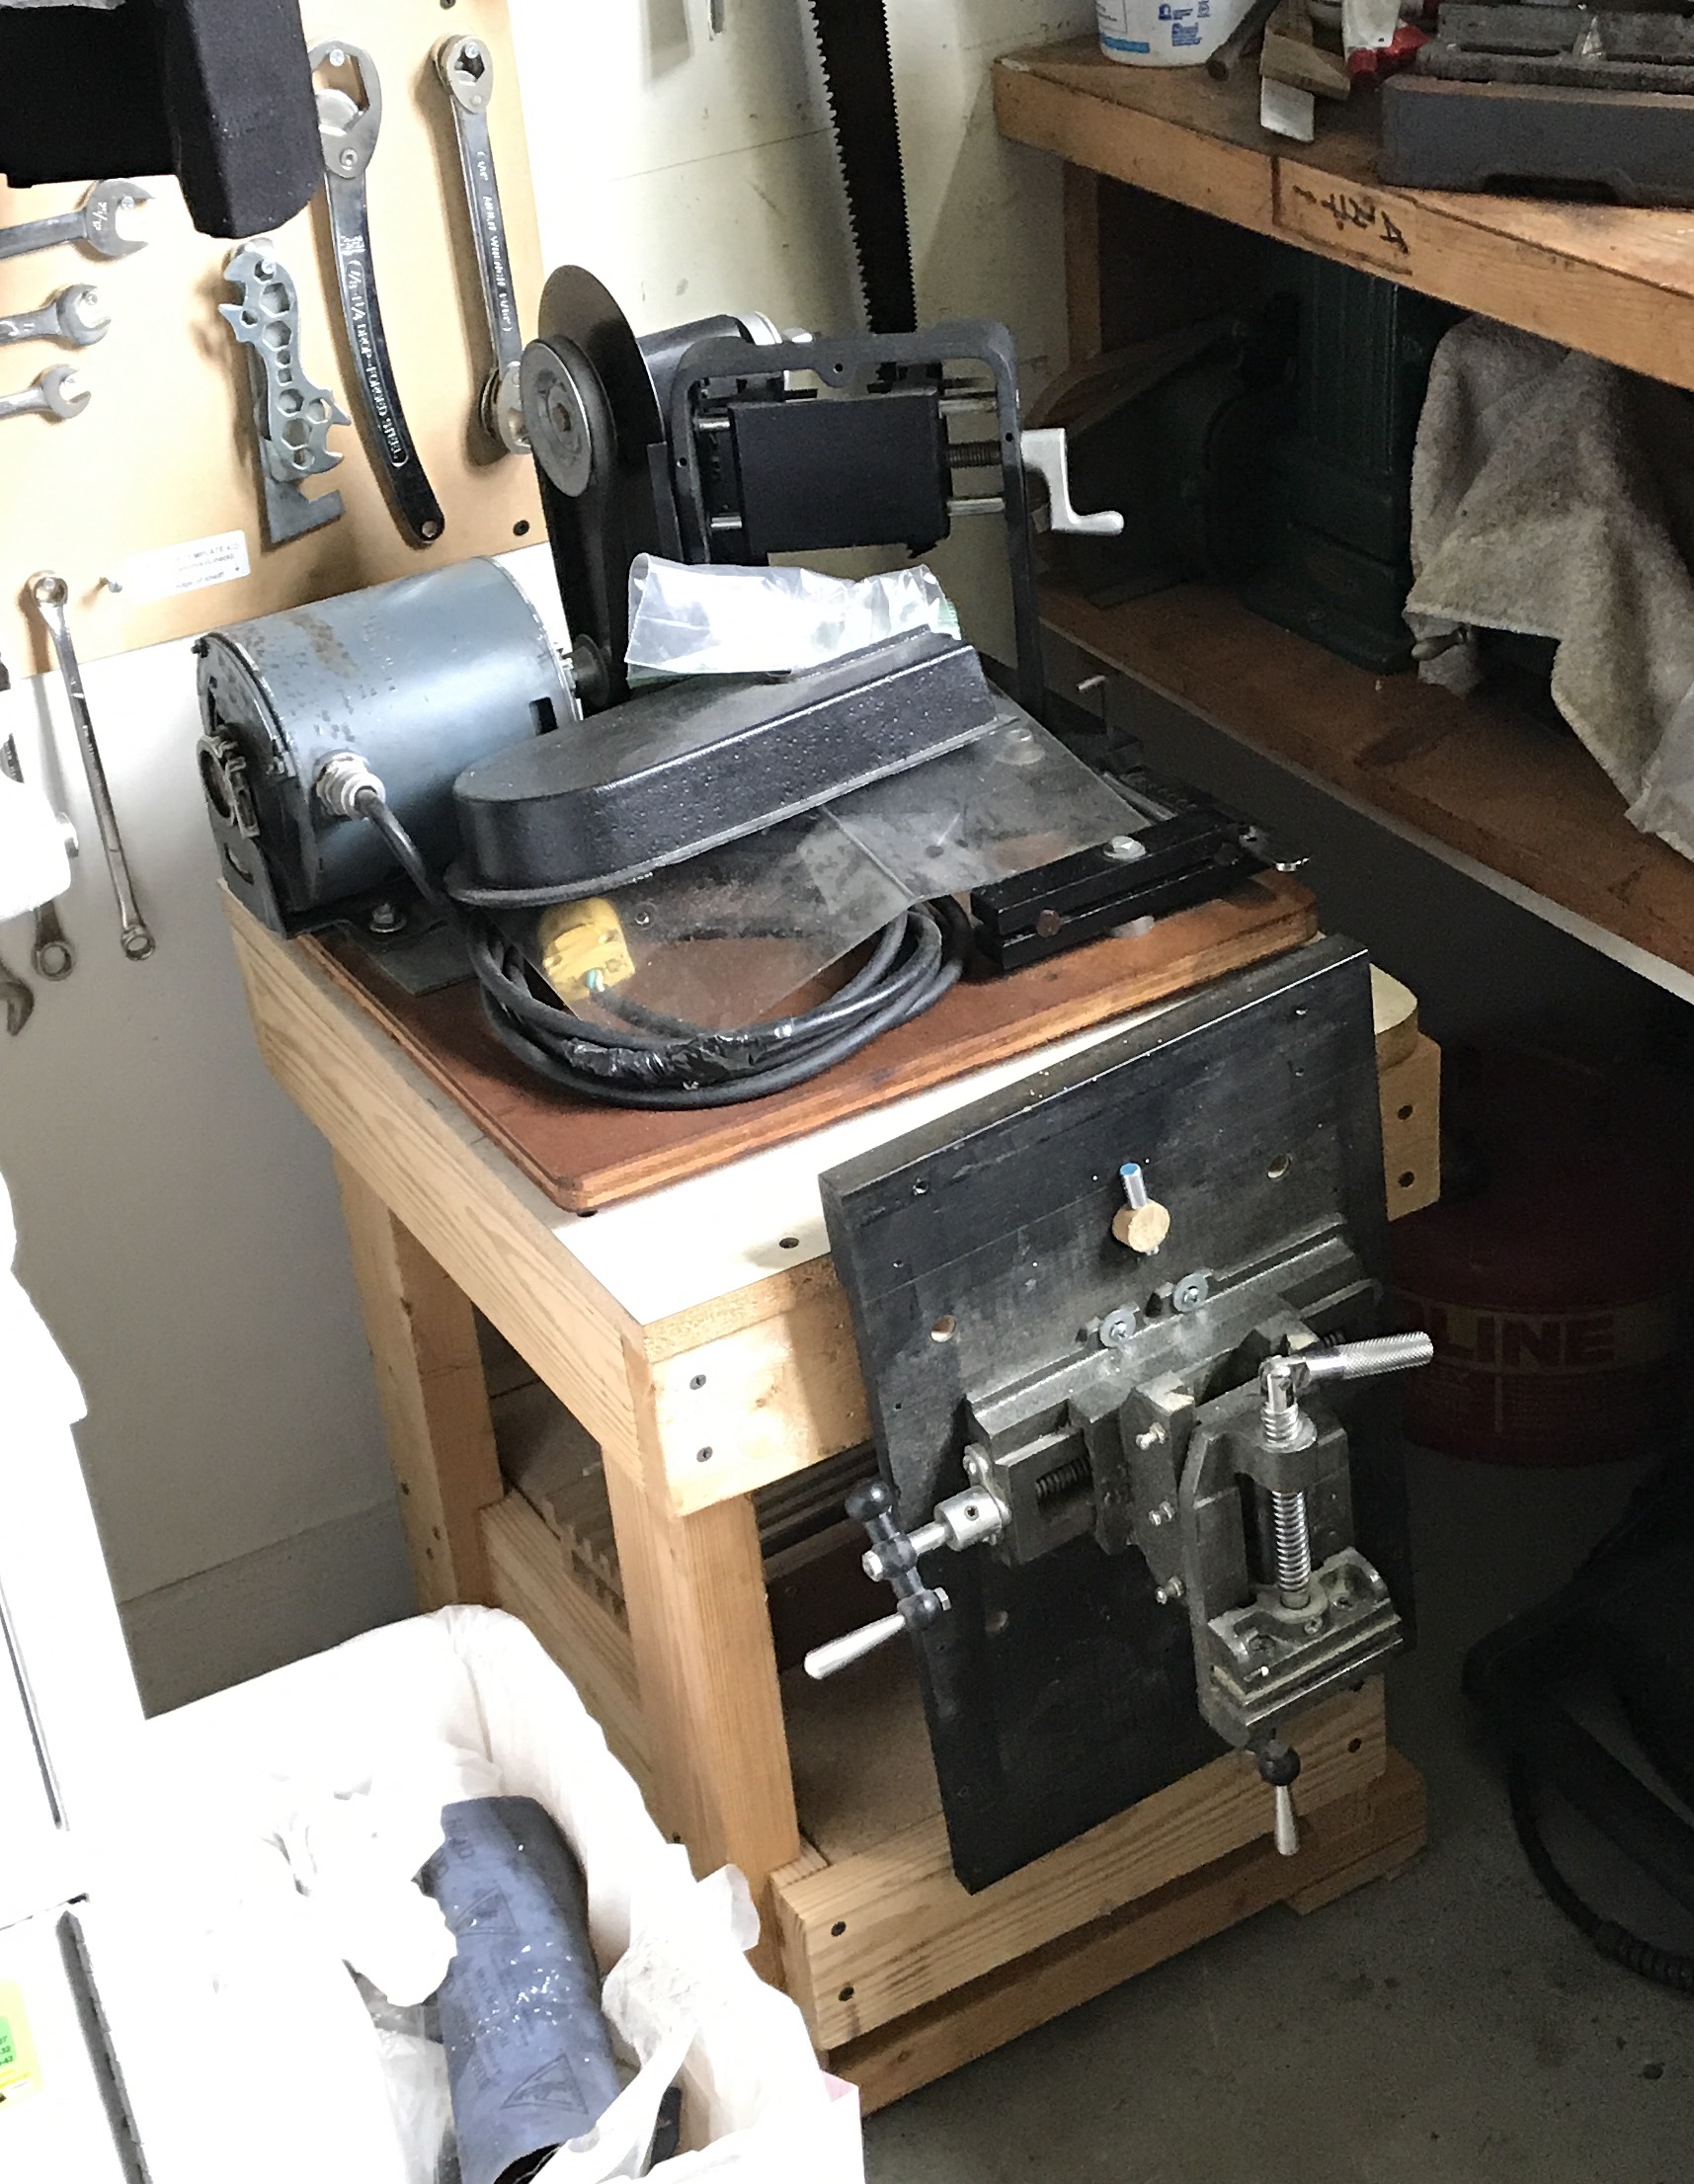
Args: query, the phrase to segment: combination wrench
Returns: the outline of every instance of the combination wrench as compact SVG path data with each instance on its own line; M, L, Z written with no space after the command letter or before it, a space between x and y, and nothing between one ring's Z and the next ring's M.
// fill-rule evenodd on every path
M85 244L103 257L124 257L145 247L146 238L125 237L120 230L120 216L151 199L151 193L134 181L117 180L96 183L78 209L0 230L0 260L21 256L68 242Z
M68 364L48 367L30 388L0 396L0 420L28 414L44 414L60 420L73 419L86 409L91 399L91 391Z
M446 523L413 441L395 386L372 267L365 175L376 146L381 117L380 81L369 54L342 40L314 45L307 57L314 76L324 67L356 70L363 103L338 88L318 88L315 93L324 167L330 232L349 347L380 470L400 525L419 544L432 544L442 536Z
M479 415L483 428L511 454L525 455L531 448L524 424L520 374L524 348L488 118L494 88L493 59L484 41L462 35L443 41L434 53L437 72L452 103L452 114L493 356L493 367L481 393Z
M102 845L121 917L121 945L125 956L135 962L153 955L156 943L137 907L121 838L97 741L66 613L69 592L65 579L48 571L33 576L27 588L49 633L68 698Z
M111 316L100 307L97 290L91 285L80 283L65 287L38 310L0 317L0 345L40 340L53 340L75 347L86 347L102 341L111 327Z
M60 923L55 903L49 901L37 907L31 962L38 976L52 984L70 977L76 962L75 950ZM24 779L14 737L9 735L0 741L0 772L21 785ZM77 853L75 831L63 813L54 813L71 856ZM0 687L9 688L9 675Z

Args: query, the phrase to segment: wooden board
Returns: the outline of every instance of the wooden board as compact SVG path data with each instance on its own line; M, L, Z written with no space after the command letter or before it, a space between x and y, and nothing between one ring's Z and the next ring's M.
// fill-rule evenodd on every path
M974 1896L967 1893L953 1872L944 1822L938 1814L853 1856L799 1876L778 1873L773 1884L787 1988L800 2005L819 2045L833 2050L1270 1832L1272 1802L1250 1754L1232 1751ZM1300 1807L1310 1815L1383 1773L1387 1751L1380 1677L1302 1716Z
M378 68L385 111L368 178L373 267L403 407L447 523L440 543L420 550L398 529L363 446L320 201L275 233L280 256L300 286L301 367L335 391L356 424L330 434L343 464L307 486L308 497L339 489L347 508L341 521L275 550L265 543L246 361L216 307L235 296L221 275L234 244L195 233L174 179L139 178L155 193L136 225L152 239L140 253L110 261L74 244L0 263L0 314L37 307L71 283L93 283L114 324L102 343L79 351L38 342L0 351L0 387L25 388L50 364L70 362L93 394L86 412L63 423L32 415L0 423L6 488L0 507L0 657L39 672L48 665L41 625L21 591L31 573L51 567L70 584L72 626L83 658L106 656L489 552L543 534L532 463L495 450L472 420L489 364L488 337L447 101L431 60L445 35L472 35L488 44L496 77L490 120L523 328L532 329L542 267L506 0L456 0L449 14L426 0L302 0L308 42L341 36L370 52ZM124 580L130 555L241 530L253 567L248 578L150 602ZM36 220L81 203L82 185L0 188L0 225Z
M1263 1838L1225 1856L935 2000L827 2053L828 2067L856 2084L865 2113L881 2108L1211 1936L1281 1902L1307 1910L1401 1868L1420 1850L1427 1834L1422 1779L1401 1755L1389 1749L1386 1769L1374 1782L1321 1809L1304 1829L1300 1856L1286 1860Z
M1628 824L1621 795L1573 736L1549 730L1485 691L1462 699L1407 674L1379 678L1259 617L1220 587L1185 586L1106 610L1056 584L1043 589L1043 618L1086 652L1194 710L1231 735L1332 785L1683 971L1694 975L1694 863Z
M1268 873L1208 904L1165 918L1147 936L1102 941L1003 978L963 982L925 1016L898 1028L810 1085L740 1106L693 1112L644 1112L601 1105L543 1085L507 1054L485 1026L476 988L465 984L421 999L407 995L373 967L369 955L345 940L311 939L295 944L334 975L555 1203L572 1211L592 1210L669 1184L1061 1038L1298 945L1317 930L1312 896L1295 881Z
M1377 99L1356 89L1344 107L1323 109L1316 143L1294 149L1257 125L1257 70L1244 67L1221 85L1200 69L1132 68L1108 61L1091 39L1007 55L995 67L996 112L1002 133L1084 167L1682 386L1694 388L1694 266L1687 213L1505 197L1383 189L1376 181Z

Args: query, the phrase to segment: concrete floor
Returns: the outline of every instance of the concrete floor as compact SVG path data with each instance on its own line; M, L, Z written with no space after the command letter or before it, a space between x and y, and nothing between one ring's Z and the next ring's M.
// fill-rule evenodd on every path
M1622 1467L1583 1473L1515 1473L1417 1455L1411 1475L1422 1644L1391 1675L1390 1734L1428 1778L1431 1848L1408 1870L1302 1920L1279 1907L1175 1959L866 2121L869 2184L1003 2184L1027 2179L1152 2184L1688 2184L1694 2176L1694 2004L1603 1963L1539 1893L1510 1829L1496 1763L1459 1693L1459 1663L1470 1642L1557 1586L1616 1515L1638 1474Z

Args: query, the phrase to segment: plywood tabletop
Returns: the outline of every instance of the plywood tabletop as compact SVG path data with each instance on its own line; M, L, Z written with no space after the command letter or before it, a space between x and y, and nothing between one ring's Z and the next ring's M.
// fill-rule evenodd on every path
M1315 144L1295 147L1258 127L1258 76L1250 68L1219 84L1202 69L1132 68L1107 60L1091 39L1008 54L995 64L996 113L1002 133L1089 169L1684 387L1694 387L1694 213L1477 195L1384 189L1376 182L1377 97L1357 90L1343 107L1323 106Z

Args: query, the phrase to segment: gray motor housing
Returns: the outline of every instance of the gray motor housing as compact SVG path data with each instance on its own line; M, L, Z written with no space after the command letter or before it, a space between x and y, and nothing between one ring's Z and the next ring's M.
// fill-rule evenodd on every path
M199 645L200 768L226 884L267 925L283 933L328 921L336 907L388 882L397 866L382 837L363 819L337 819L319 805L312 788L325 761L338 752L357 752L383 783L388 803L435 871L445 867L458 847L451 785L465 768L576 717L562 662L533 607L511 577L492 560L477 559L212 631Z

